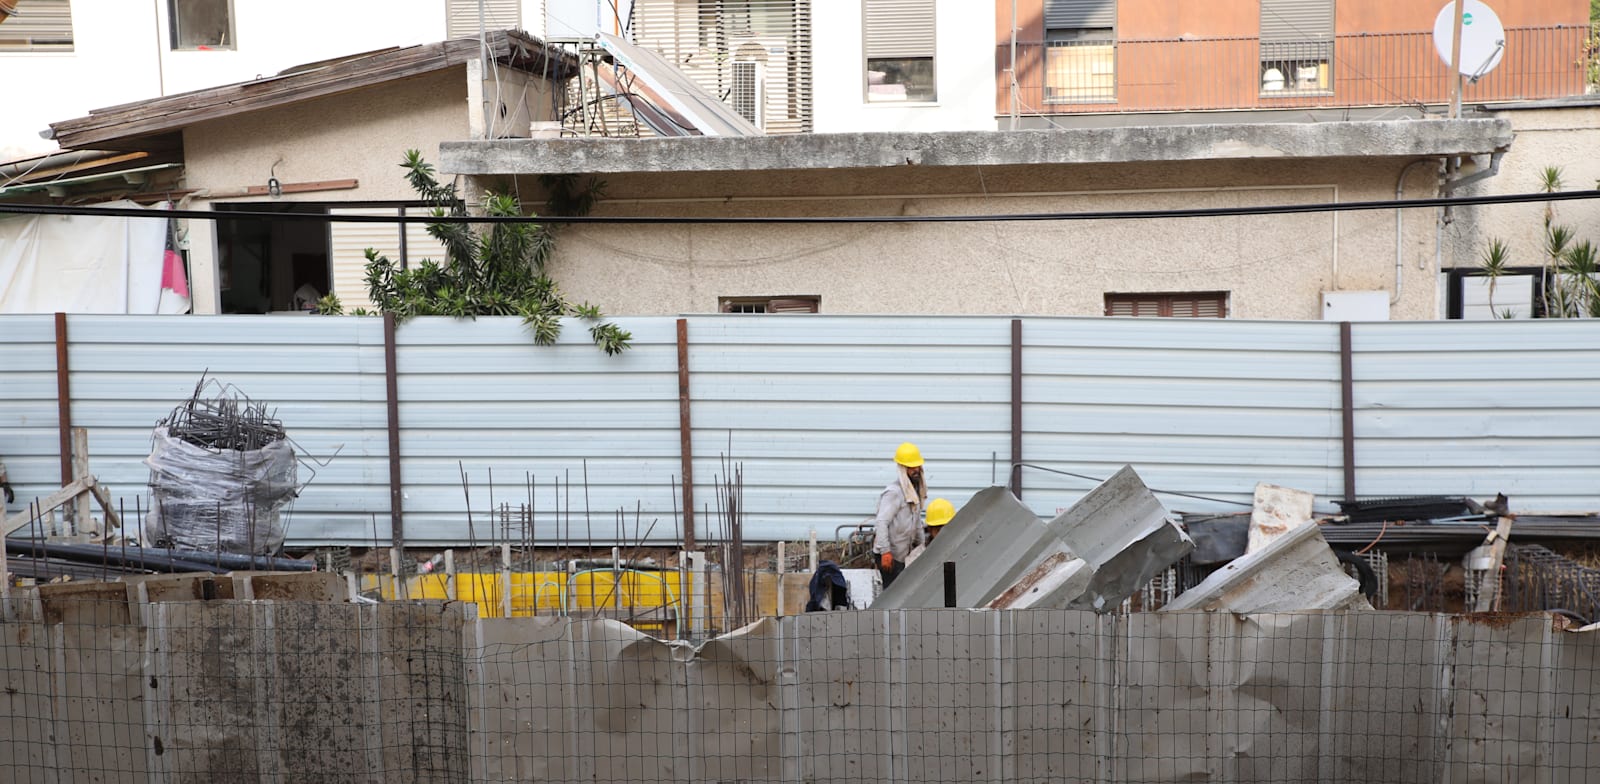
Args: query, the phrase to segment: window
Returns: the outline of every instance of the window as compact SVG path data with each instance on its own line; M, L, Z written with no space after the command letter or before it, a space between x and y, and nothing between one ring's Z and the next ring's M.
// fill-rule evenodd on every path
M932 102L936 100L934 56L935 52L934 0L864 0L864 22L863 33L866 73L866 101L871 102Z
M1116 50L1115 39L1116 0L1046 0L1045 9L1046 42L1045 59L1046 79L1045 102L1050 103L1095 103L1115 101Z
M446 7L447 38L477 38L481 28L484 32L510 29L521 29L521 0L483 0L481 13L479 0L447 0Z
M1209 292L1155 293L1105 293L1105 316L1139 317L1225 318L1227 314L1227 291Z
M1331 72L1334 43L1334 17L1333 0L1262 0L1261 5L1259 74L1261 95L1265 97L1286 97L1310 94L1326 94L1332 91Z
M69 51L73 49L73 39L70 4L68 0L13 0L0 4L0 8L9 7L15 9L15 14L0 14L0 51Z
M171 46L172 50L236 49L233 30L231 0L168 0Z
M762 314L819 313L820 296L788 296L786 297L719 297L719 309L721 313Z

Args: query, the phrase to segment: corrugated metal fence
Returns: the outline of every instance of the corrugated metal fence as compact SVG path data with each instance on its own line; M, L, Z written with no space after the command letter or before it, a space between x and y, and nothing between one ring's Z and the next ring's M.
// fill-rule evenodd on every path
M1065 318L1023 318L1017 347L1009 317L695 316L684 320L695 507L703 537L716 516L715 483L729 461L743 465L747 538L772 539L822 535L871 515L877 491L891 478L891 450L904 439L923 447L934 492L960 504L982 487L1007 481L1017 426L1023 463L1100 478L1127 463L1156 489L1203 496L1162 495L1171 509L1200 512L1246 502L1258 480L1302 488L1328 500L1345 494L1339 325L1333 323ZM684 432L680 411L677 319L620 318L635 347L611 358L591 346L584 323L572 321L557 346L536 348L515 318L417 319L397 328L397 419L406 540L418 544L464 542L468 493L481 541L491 503L533 504L539 542L632 539L656 521L652 539L668 542L680 535ZM383 323L364 318L83 316L66 319L71 424L90 429L91 470L132 508L144 489L150 428L209 374L271 404L309 457L326 460L295 505L289 540L301 545L389 541L390 485ZM1351 355L1356 489L1363 496L1506 493L1523 513L1600 507L1600 323L1552 322L1355 323ZM22 504L61 484L55 327L47 316L0 316L0 449ZM1071 504L1093 481L1031 468L1023 470L1023 499L1044 516ZM1020 376L1020 399L1012 401L1013 372Z

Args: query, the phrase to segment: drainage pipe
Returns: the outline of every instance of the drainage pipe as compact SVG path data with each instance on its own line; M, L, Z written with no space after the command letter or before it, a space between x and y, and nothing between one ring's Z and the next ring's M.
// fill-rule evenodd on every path
M1395 235L1394 290L1390 300L1391 305L1397 304L1400 300L1403 289L1403 220L1404 210L1397 209L1395 213ZM1428 158L1414 161L1403 167L1397 179L1395 197L1397 201L1403 198L1405 180L1411 169L1419 165L1432 163L1437 164L1436 159Z

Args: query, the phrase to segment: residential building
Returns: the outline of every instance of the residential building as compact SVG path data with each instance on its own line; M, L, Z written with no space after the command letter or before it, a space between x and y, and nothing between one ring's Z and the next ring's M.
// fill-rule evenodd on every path
M398 165L409 148L432 158L442 141L526 135L533 123L554 121L561 87L577 68L576 58L517 31L496 31L482 41L469 38L386 50L312 64L267 78L126 104L51 125L65 148L139 152L181 149L184 187L169 194L187 209L281 213L283 220L231 219L185 221L183 245L187 249L195 313L262 313L300 310L331 290L350 308L366 306L365 251L371 247L403 263L444 256L423 225L318 221L324 215L414 215L420 206Z
M611 5L590 0L439 0L151 0L0 0L0 9L11 7L17 14L0 21L0 81L6 84L6 111L0 113L0 161L53 151L57 145L39 136L53 121L85 115L94 109L265 77L295 65L364 52L478 35L479 29L523 29L542 37L547 28L569 38L613 28ZM625 14L630 0L619 0Z
M1582 0L1537 0L1501 10L1508 43L1499 66L1466 87L1464 120L1443 117L1450 81L1428 31L1439 9L1391 8L1369 0L1239 0L1178 7L1148 0L1028 0L970 3L951 0L641 0L606 11L597 0L552 0L531 16L585 51L586 32L617 32L653 49L764 136L741 139L509 139L536 121L566 120L592 100L616 111L634 96L629 82L601 99L598 68L574 70L582 101L549 102L502 123L481 100L490 87L463 78L489 110L425 125L416 145L355 147L344 137L330 148L375 158L284 177L260 148L263 142L240 130L218 137L196 116L181 128L188 189L359 179L365 189L392 175L394 149L442 144L441 167L486 188L512 184L532 204L541 173L591 175L608 183L598 213L613 216L963 216L1319 204L1458 194L1526 192L1540 166L1564 165L1571 188L1600 178L1600 121L1583 90ZM593 226L566 230L551 267L570 295L632 314L727 311L914 312L1147 315L1306 319L1343 316L1353 300L1361 317L1420 319L1488 311L1451 306L1475 297L1469 274L1489 238L1536 224L1539 205L1512 208L1357 212L1111 221L860 224L848 226ZM204 281L232 289L233 241L197 224L190 233L198 312L284 307L284 285L247 306L219 295L206 305ZM373 200L398 211L408 196L395 177L381 194L285 195L294 202ZM345 304L360 304L359 262L352 256L327 268ZM276 106L252 110L248 123L283 122L302 110ZM1600 204L1585 201L1561 207L1576 222L1589 222ZM480 9L516 7L526 28L531 4L485 2ZM61 141L78 150L101 143L83 135ZM297 151L324 142L302 134L293 139ZM1517 237L1521 258L1533 258L1532 242ZM619 135L650 135L632 122Z

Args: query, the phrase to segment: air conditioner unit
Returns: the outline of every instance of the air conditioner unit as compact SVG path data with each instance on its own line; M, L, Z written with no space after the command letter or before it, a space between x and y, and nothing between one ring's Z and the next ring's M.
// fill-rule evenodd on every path
M728 102L734 110L758 128L764 130L766 97L765 80L765 64L751 60L736 60L731 63L731 78Z

